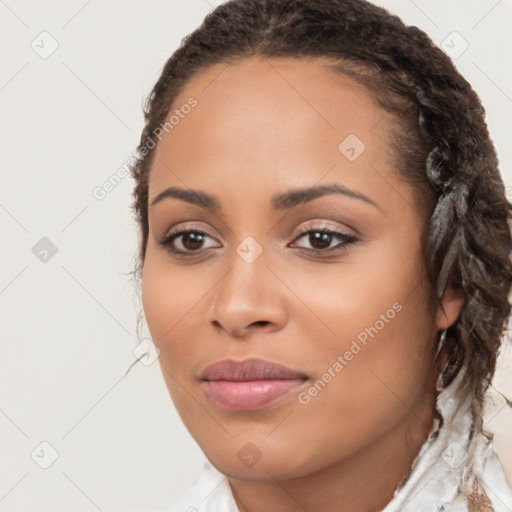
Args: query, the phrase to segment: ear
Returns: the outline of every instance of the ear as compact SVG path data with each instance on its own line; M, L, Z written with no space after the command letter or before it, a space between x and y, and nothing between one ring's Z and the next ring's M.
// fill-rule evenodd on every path
M449 284L444 291L441 301L437 309L435 322L437 330L444 330L453 324L457 319L464 304L464 297L462 291L456 290Z

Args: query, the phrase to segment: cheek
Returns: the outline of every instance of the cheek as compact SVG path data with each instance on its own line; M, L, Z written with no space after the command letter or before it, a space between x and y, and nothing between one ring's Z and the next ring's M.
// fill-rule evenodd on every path
M429 328L429 318L421 312L421 303L408 299L395 302L396 294L381 293L382 301L378 302L375 296L369 300L337 302L341 309L326 312L323 320L336 332L335 336L316 337L316 344L303 353L304 361L314 361L314 375L309 386L298 397L295 408L295 418L301 418L293 427L294 436L290 438L284 429L271 439L271 450L279 450L279 444L296 443L300 445L302 439L309 438L311 432L322 432L315 442L314 453L303 453L306 458L310 457L320 465L322 461L349 457L373 440L404 423L413 410L420 409L428 394L431 371Z
M151 256L149 248L144 265L142 279L142 300L145 318L154 343L161 349L161 342L166 332L171 326L168 314L163 314L167 309L167 313L172 302L172 294L169 294L167 274L160 271L157 263Z
M173 267L164 255L156 254L154 249L148 249L142 277L142 299L145 316L154 342L164 346L176 337L176 332L181 328L181 324L191 315L198 314L193 311L195 307L201 307L201 301L210 286L205 280L205 276L199 276L197 270L185 270L181 267Z
M310 328L316 328L318 334L326 337L334 348L343 348L343 341L355 338L359 335L364 340L366 330L377 324L380 338L384 338L385 331L391 339L393 330L390 326L402 322L404 316L414 320L412 326L425 321L426 305L419 297L424 291L422 269L418 247L419 241L411 237L398 235L367 242L347 252L338 263L320 265L309 262L299 261L291 271L284 266L279 271L286 278L286 282L300 302L291 297L290 302L294 304L295 318L290 318L290 322L308 322ZM399 309L405 310L401 314L397 313ZM306 315L299 314L302 310Z
M316 343L305 344L303 349L305 360L312 361L318 385L303 397L311 413L310 418L328 415L339 425L358 424L364 432L366 427L375 428L375 423L367 417L370 410L382 425L396 420L396 416L405 413L404 404L414 403L426 390L432 370L433 317L427 306L427 290L422 283L422 272L416 249L398 251L392 241L376 245L357 261L349 262L337 272L327 266L313 276L303 271L291 286L315 314L299 320L304 338L315 339Z
M194 278L199 283L196 273L189 273L178 270L174 271L166 259L148 249L143 271L141 292L144 314L153 343L158 347L160 354L158 359L166 386L179 414L189 416L194 409L193 404L188 393L183 391L183 385L188 386L187 379L191 371L189 366L196 353L192 338L195 331L190 325L190 320L194 315L194 308L204 295L204 289L198 289L194 284Z

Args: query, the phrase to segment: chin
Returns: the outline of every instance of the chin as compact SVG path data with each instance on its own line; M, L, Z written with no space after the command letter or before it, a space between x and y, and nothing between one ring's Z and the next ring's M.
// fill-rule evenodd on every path
M243 480L255 480L264 481L292 479L308 475L315 470L313 453L310 458L307 453L300 453L300 447L283 447L278 451L274 447L264 446L264 440L259 444L260 448L250 442L245 443L233 442L234 446L218 446L213 450L206 450L201 447L210 463L228 477Z

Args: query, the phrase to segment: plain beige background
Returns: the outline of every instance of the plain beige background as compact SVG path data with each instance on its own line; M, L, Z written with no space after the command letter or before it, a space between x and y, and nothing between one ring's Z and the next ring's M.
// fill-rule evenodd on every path
M169 398L156 361L148 366L136 365L126 377L125 370L136 359L136 300L127 273L132 269L137 248L136 228L128 209L133 182L122 170L138 141L143 122L141 105L165 62L185 35L196 27L215 4L212 0L158 0L153 2L110 0L78 0L58 1L0 0L2 65L0 71L0 125L2 186L0 190L0 220L3 237L0 294L2 354L0 363L0 511L154 511L194 483L202 467L203 456L180 421ZM499 154L504 181L512 187L511 163L512 73L508 62L512 47L509 29L512 12L511 0L383 0L378 2L429 33L433 39L451 53L458 67L480 95L487 110L489 126ZM495 433L495 447L512 482L512 411L496 392L495 403L486 413L486 427ZM494 385L512 398L512 351L504 353ZM123 179L100 198L96 190L115 175Z

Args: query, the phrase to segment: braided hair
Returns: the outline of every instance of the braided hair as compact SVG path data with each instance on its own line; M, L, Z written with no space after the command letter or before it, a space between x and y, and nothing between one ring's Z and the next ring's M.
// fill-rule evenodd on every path
M146 142L164 122L178 94L195 73L214 64L228 64L252 56L319 59L362 84L390 115L393 128L391 148L395 165L402 178L414 184L420 211L426 224L423 240L423 251L428 277L440 302L448 283L464 295L464 304L458 318L445 332L451 358L443 377L443 385L447 385L464 366L464 391L471 396L471 407L474 418L473 431L482 431L484 393L491 383L511 306L508 297L512 282L512 264L509 257L512 246L510 224L512 206L507 200L495 150L488 133L483 105L471 86L458 72L450 59L417 27L405 25L400 18L364 0L231 0L219 6L207 15L199 27L182 40L181 45L167 61L144 106L145 125L131 170L135 183L132 206L140 232L140 246L134 275L140 279L148 237L148 185L153 151L147 151Z

